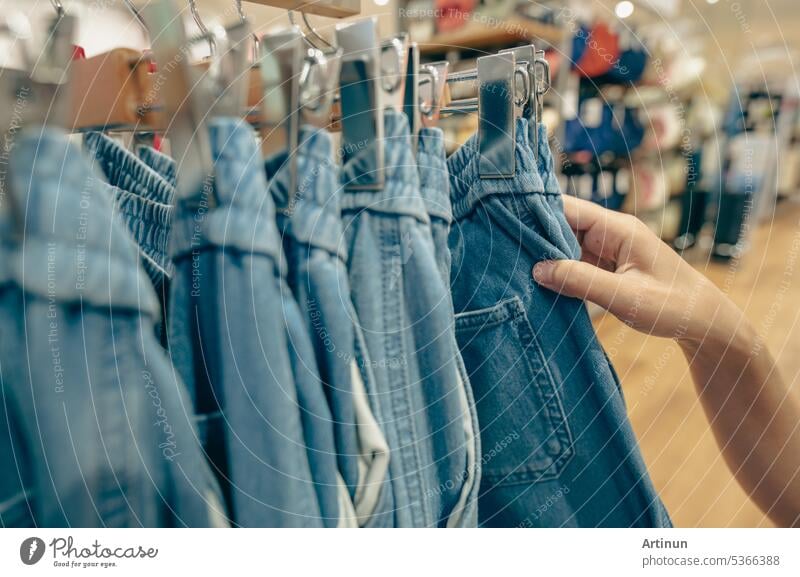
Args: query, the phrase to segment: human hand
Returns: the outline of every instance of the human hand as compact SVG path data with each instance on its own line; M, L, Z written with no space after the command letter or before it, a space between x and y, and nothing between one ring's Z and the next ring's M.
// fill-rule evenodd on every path
M704 276L688 264L635 217L611 211L590 202L563 195L565 217L582 246L582 261L563 260L538 262L533 271L534 278L540 285L564 295L589 300L606 309L628 325L640 331L658 336L675 338L684 344L697 344L718 338L720 342L727 342L740 327L743 319L741 311Z

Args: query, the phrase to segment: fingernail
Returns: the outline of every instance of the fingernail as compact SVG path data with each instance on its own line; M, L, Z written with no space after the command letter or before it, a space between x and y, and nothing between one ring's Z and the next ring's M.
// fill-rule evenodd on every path
M535 280L540 283L544 284L548 283L551 279L552 275L553 263L550 261L541 261L534 266L533 271L533 275Z

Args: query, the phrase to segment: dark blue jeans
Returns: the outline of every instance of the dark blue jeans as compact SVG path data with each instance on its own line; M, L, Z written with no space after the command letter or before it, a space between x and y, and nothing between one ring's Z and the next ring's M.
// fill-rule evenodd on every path
M361 525L391 525L391 510L379 510L382 491L388 491L388 445L370 409L367 391L372 389L374 379L371 365L362 351L356 349L357 334L361 329L351 302L340 208L340 191L331 136L325 131L305 126L301 132L297 158L298 183L292 203L278 218L288 265L289 284L305 318L331 414L339 471L348 489L348 497ZM288 166L285 153L266 162L272 194L284 205L288 197Z
M10 188L0 213L22 208L0 226L0 326L0 368L2 408L0 414L0 522L1 526L88 527L220 526L227 523L221 494L198 443L188 396L152 333L158 310L157 298L139 263L138 248L114 212L112 188L95 175L77 148L59 131L48 129L19 134L12 155Z
M189 386L200 422L201 440L222 484L236 523L245 527L324 526L315 479L309 460L309 447L304 433L301 398L295 379L293 356L287 324L294 326L296 320L285 318L287 293L282 277L280 240L275 223L275 207L269 196L261 158L252 129L240 120L214 119L210 133L215 165L214 184L207 182L198 203L177 202L173 225L171 250L175 266L169 324L170 348L175 366Z
M376 384L373 411L386 436L391 451L390 474L396 527L435 526L462 522L462 495L474 472L467 470L468 449L475 441L467 436L471 416L463 401L464 395L448 327L452 325L447 292L436 265L428 215L419 191L419 180L410 144L407 123L404 116L388 111L385 116L386 171L384 188L379 191L346 189L342 201L342 215L348 248L348 266L353 302L364 330L367 348L373 364ZM355 168L360 164L357 156L344 166L342 181L346 188L360 183Z
M516 175L509 179L479 179L477 138L472 138L448 160L455 223L450 236L453 264L451 276L458 339L476 399L482 440L482 482L479 510L481 526L575 526L590 527L669 526L669 519L651 482L629 422L617 377L598 341L583 303L540 288L532 279L531 269L538 260L579 258L579 246L564 218L558 189L545 190L544 182L552 182L545 169L552 166L547 156L540 156L545 171L540 175L529 143L527 121L519 120L517 126Z

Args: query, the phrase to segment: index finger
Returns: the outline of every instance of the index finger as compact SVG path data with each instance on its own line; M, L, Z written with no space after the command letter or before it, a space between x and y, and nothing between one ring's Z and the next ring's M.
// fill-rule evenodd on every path
M563 195L564 212L567 222L581 239L581 244L584 249L605 260L616 264L622 256L626 256L631 249L632 241L636 231L627 223L625 215L606 209L592 202L567 195Z

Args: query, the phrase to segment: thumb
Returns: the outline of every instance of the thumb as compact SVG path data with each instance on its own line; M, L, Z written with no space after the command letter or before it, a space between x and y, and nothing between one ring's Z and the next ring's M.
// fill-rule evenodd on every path
M624 284L621 276L598 267L586 262L571 260L559 260L557 261L541 261L534 266L533 273L534 279L542 286L560 294L567 296L591 301L606 309L611 311L614 301L623 303L629 288Z

